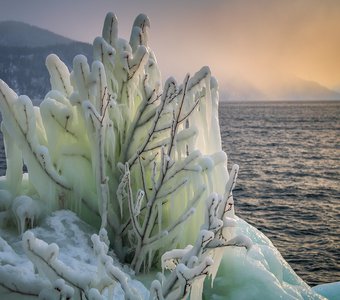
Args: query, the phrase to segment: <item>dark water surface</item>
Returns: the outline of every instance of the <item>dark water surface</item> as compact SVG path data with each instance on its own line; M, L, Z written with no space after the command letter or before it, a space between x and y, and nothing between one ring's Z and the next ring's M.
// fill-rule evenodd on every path
M230 166L235 163L239 164L240 172L234 193L236 213L267 235L298 274L311 285L335 281L340 281L340 101L339 102L297 103L220 103L220 119L223 148L227 152Z

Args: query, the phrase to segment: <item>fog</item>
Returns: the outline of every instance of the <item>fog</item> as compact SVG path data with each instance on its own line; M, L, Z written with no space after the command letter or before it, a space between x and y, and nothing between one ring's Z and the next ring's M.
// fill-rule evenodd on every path
M188 71L192 73L203 65L209 65L213 73L222 84L234 77L244 78L259 86L269 86L280 80L294 76L318 82L330 88L340 87L340 2L336 0L254 0L214 1L190 0L186 1L176 0L172 1L158 0L129 1L87 0L60 1L40 0L21 1L17 0L1 0L0 20L14 20L23 21L81 41L91 42L95 36L99 35L106 12L112 11L117 14L120 24L120 35L127 39L135 16L141 12L145 13L150 17L151 23L150 43L156 54L164 77L174 74L180 81Z

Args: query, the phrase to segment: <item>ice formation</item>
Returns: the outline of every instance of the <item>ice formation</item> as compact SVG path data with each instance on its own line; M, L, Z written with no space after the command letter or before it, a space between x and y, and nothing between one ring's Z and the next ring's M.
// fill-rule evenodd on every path
M204 67L193 76L186 76L182 84L178 85L173 78L169 78L161 89L161 77L155 56L148 44L149 19L144 15L139 15L134 22L129 42L118 37L118 24L115 14L109 13L105 20L102 37L97 37L93 42L94 61L90 67L85 56L75 56L71 73L56 55L48 55L46 63L50 75L51 89L38 108L27 96L17 96L4 82L0 80L0 108L3 120L1 128L3 132L7 163L6 176L0 180L1 235L0 244L0 294L8 299L184 299L188 297L194 300L204 297L212 299L324 299L297 276L266 237L248 224L235 216L232 192L236 182L238 166L234 166L228 174L226 154L222 151L218 119L218 86L208 67ZM27 173L23 173L23 163L27 168ZM12 233L16 225L18 233Z

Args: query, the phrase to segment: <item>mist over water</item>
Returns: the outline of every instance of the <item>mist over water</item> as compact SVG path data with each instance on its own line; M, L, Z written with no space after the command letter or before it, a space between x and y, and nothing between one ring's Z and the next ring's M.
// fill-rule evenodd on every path
M298 274L308 283L313 285L340 280L340 131L340 102L300 103L222 103L220 105L220 120L223 148L227 152L229 169L234 163L240 164L240 172L234 193L236 214L243 218L266 234Z

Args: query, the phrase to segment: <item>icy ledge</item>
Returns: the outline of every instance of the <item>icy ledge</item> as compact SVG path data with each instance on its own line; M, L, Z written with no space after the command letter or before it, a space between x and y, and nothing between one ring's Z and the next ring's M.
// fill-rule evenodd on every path
M319 285L312 288L313 290L321 295L322 295L328 299L339 299L340 295L340 281L338 282L323 284Z
M234 247L229 247L225 250L223 258L212 288L210 280L205 283L203 299L235 299L239 300L245 299L338 299L340 288L340 283L316 286L312 289L301 279L295 273L266 236L243 220L235 216L234 235L242 234L250 238L253 243L249 249ZM61 210L53 213L44 219L40 226L30 230L37 238L45 241L49 244L56 243L59 248L59 260L78 274L94 275L97 271L97 262L90 237L97 231L81 220L71 211ZM1 230L0 245L0 282L6 282L8 287L20 290L21 286L33 286L38 291L43 287L50 294L48 299L52 299L54 290L48 280L35 272L35 268L24 252L21 240L15 232ZM122 266L111 252L115 266L124 272L128 279L129 285L141 295L143 299L149 299L149 283L148 278L154 278L154 274L135 277L130 269L126 266ZM0 291L1 299L38 299L37 295L33 296L21 295L17 293L11 293L8 288L1 286ZM124 293L120 285L116 285L109 299L125 299ZM103 299L108 299L108 292L106 292ZM44 299L42 292L39 299ZM32 287L32 294L36 293ZM57 293L54 297L59 297Z

